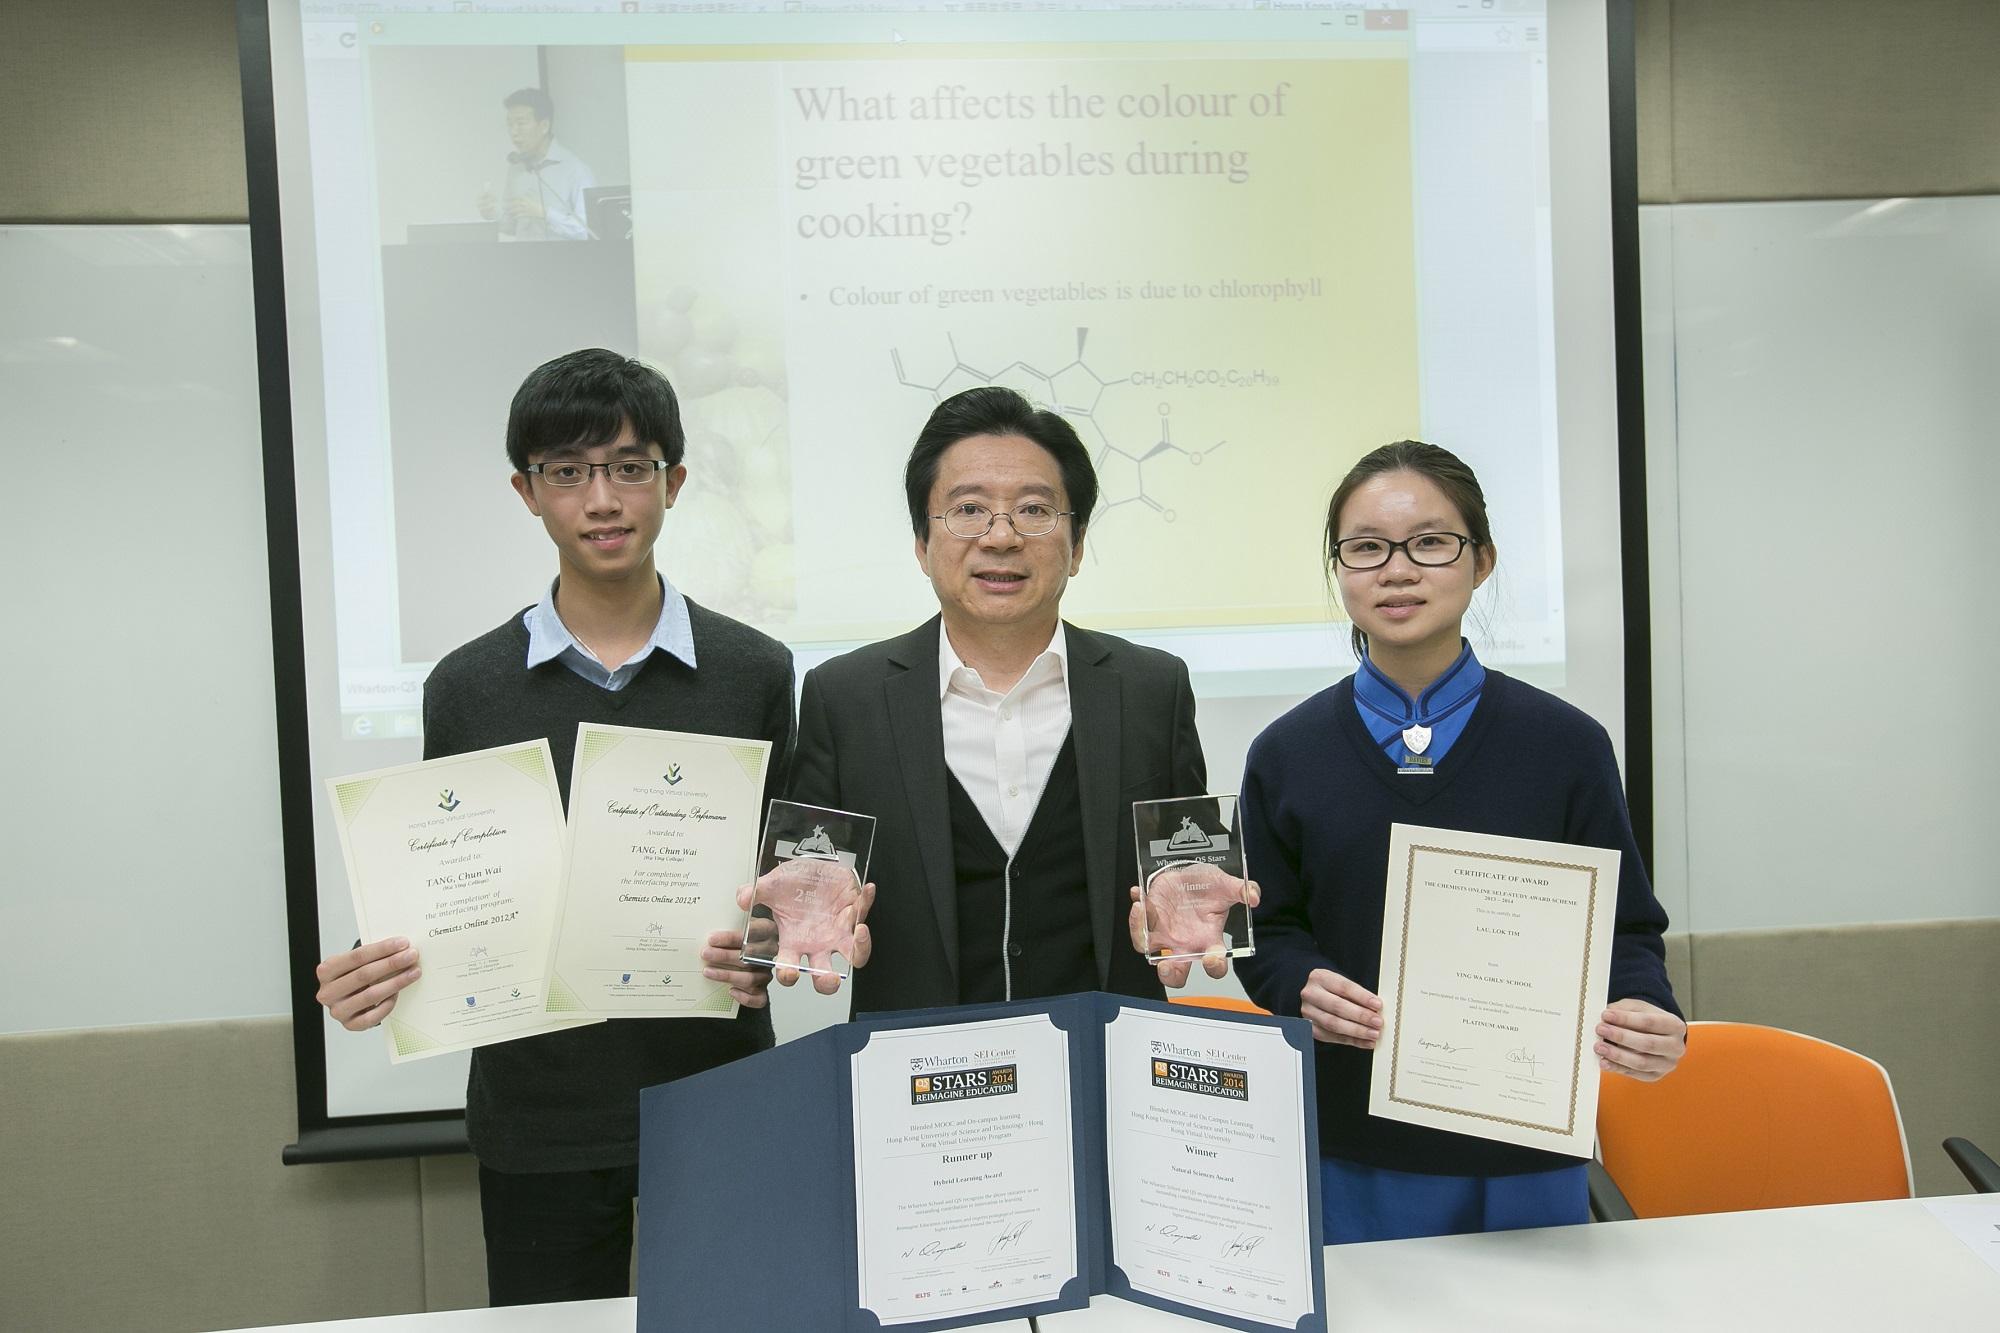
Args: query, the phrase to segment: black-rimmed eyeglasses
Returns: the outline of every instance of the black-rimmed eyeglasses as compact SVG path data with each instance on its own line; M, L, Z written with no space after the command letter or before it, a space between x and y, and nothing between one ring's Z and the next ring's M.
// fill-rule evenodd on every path
M1362 571L1380 568L1390 560L1396 550L1401 549L1413 564L1426 567L1446 566L1455 562L1467 546L1477 544L1474 540L1461 534L1446 532L1425 532L1401 541L1391 541L1376 537L1353 537L1334 543L1335 559L1344 568Z

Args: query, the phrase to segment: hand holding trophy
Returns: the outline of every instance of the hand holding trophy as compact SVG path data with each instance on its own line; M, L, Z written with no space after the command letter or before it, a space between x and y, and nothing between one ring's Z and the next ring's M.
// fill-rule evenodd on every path
M1154 962L1164 985L1183 986L1194 962L1200 961L1206 974L1215 979L1226 975L1229 959L1255 953L1249 912L1258 902L1257 887L1247 876L1236 818L1236 798L1229 794L1134 803L1133 809L1141 885L1133 887L1134 905L1129 922L1134 944Z
M779 984L793 985L801 974L812 975L814 990L831 995L867 957L866 915L874 887L863 882L875 824L873 817L782 801L771 802L755 881L739 892L739 903L747 912L742 962L771 967Z

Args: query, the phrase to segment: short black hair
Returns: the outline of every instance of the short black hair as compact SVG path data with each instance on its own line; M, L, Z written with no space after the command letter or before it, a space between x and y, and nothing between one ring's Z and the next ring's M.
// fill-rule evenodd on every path
M537 121L553 123L553 104L546 92L539 88L529 87L514 91L503 99L503 109L510 109L518 106L530 109L534 114Z
M590 448L614 441L628 422L639 441L659 445L668 464L680 464L685 453L685 434L675 393L663 373L639 360L599 347L571 352L540 365L526 377L513 399L506 429L506 448L510 463L519 472L537 456L558 448Z
M984 435L1025 437L1051 454L1058 463L1070 509L1073 538L1080 540L1098 501L1098 483L1091 457L1072 426L1060 414L1038 407L1013 389L991 385L967 389L940 402L927 420L912 449L905 470L906 497L914 533L920 543L928 538L930 523L929 500L941 457L952 445L968 438Z

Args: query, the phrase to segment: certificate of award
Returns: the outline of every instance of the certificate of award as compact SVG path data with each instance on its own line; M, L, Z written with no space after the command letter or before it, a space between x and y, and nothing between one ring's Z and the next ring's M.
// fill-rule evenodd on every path
M736 889L752 882L769 742L581 723L579 727L570 790L570 858L550 961L549 1011L617 1016L734 1016L737 1008L725 985L705 979L699 955L708 933L741 924Z
M859 1305L888 1326L1052 1301L1079 1273L1067 1034L1042 1013L982 1022L877 1032L851 1058Z
M1380 979L1385 1035L1374 1052L1369 1110L1378 1116L1580 1157L1592 1152L1599 1077L1593 1046L1597 1020L1605 1002L1620 860L1618 851L1395 824L1392 831Z
M328 780L357 921L364 940L405 936L418 948L423 975L403 991L383 1027L396 1063L597 1021L546 1015L544 1000L548 947L563 871L563 813L547 742L539 740Z
M1247 873L1234 794L1134 802L1133 811L1142 907L1143 950L1155 963L1180 960L1245 957L1255 953L1250 914L1245 900Z
M1320 1260L1311 1235L1306 1173L1318 1170L1316 1145L1309 1151L1305 1138L1303 1062L1279 1029L1124 1007L1105 1029L1105 1098L1112 1260L1135 1290L1174 1302L1290 1330L1314 1308L1313 1266Z

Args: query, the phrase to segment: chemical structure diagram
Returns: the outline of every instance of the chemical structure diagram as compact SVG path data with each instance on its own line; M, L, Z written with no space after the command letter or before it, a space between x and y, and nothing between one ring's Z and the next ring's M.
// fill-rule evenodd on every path
M1127 505L1140 505L1168 523L1176 522L1177 511L1156 499L1147 489L1146 466L1171 454L1196 467L1227 442L1223 439L1196 450L1172 439L1171 404L1162 401L1157 406L1159 426L1157 441L1132 448L1113 440L1096 414L1107 389L1128 383L1128 377L1107 380L1090 367L1085 357L1089 328L1078 327L1074 360L1050 371L1020 359L992 372L967 363L957 349L955 335L945 335L953 365L932 383L910 378L900 351L891 349L891 362L901 385L928 393L935 403L969 388L995 384L1014 389L1035 403L1069 418L1088 442L1095 439L1100 498L1093 520Z

